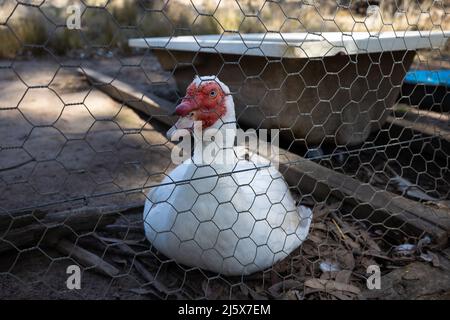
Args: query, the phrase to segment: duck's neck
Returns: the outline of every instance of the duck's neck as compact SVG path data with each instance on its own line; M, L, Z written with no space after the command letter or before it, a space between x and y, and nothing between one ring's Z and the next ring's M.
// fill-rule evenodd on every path
M219 164L231 164L235 162L234 147L236 132L236 118L234 112L234 107L232 108L227 108L227 113L223 116L214 124L210 127L205 129L201 128L194 132L194 151L193 158L195 163L200 165Z

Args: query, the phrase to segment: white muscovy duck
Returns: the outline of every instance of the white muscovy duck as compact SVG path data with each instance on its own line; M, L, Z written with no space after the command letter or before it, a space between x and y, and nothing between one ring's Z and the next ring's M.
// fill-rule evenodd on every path
M213 156L204 154L210 144L215 143L214 139L203 139L194 145L194 157L177 166L163 181L161 185L150 190L145 204L144 215L145 235L157 250L178 263L193 267L197 267L226 275L245 275L268 268L288 255L304 241L308 233L312 217L311 209L301 206L297 207L282 174L265 159L253 154L248 161L236 156L234 144L236 132L236 122L234 104L229 88L215 76L206 77L196 77L187 90L186 95L176 109L179 120L167 133L169 139L182 128L186 132L194 133L194 121L201 121L203 131L208 130L223 133L224 142ZM218 152L225 156L226 161L216 161ZM200 160L196 159L199 153L203 156Z

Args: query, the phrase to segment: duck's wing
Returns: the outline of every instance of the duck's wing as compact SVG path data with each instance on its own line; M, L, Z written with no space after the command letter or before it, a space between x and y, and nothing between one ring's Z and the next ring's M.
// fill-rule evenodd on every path
M189 181L195 171L195 167L191 161L185 161L169 173L165 177L162 181L153 187L151 187L147 194L147 201L154 203L159 203L167 201L177 186L185 181Z
M298 237L300 242L304 240L308 233L312 218L312 210L302 205L297 206L296 202L291 193L288 185L283 176L271 162L265 158L256 154L250 154L249 160L241 161L236 168L239 173L235 173L235 180L242 184L247 184L250 188L249 192L245 193L241 193L242 201L248 200L252 198L251 192L255 200L249 210L255 219L265 219L272 228L280 228L287 235L294 234Z

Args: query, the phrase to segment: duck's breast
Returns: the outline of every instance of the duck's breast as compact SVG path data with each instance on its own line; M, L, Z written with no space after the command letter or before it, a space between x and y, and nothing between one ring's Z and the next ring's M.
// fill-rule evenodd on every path
M224 174L224 168L198 167L192 164L177 167L163 182L164 185L149 193L149 199L146 203L145 212L146 235L156 248L180 263L192 266L197 266L210 270L226 274L246 274L269 267L274 263L284 257L301 244L307 234L311 217L310 210L303 207L297 208L288 187L281 174L274 167L255 168L254 163L242 162L236 166L233 173ZM169 181L182 182L170 184Z

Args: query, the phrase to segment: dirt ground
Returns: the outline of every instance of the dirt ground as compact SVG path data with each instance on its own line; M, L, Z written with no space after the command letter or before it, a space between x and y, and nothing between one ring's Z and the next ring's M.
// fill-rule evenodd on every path
M334 214L341 210L332 205L328 206L314 205L314 222L307 240L287 258L265 271L242 277L226 277L181 266L150 250L140 230L125 232L114 232L104 229L95 230L95 238L91 232L78 237L78 245L88 249L119 269L120 273L113 277L101 274L89 266L82 267L81 290L67 290L66 283L68 277L66 270L68 266L81 263L47 246L41 245L18 252L12 251L0 257L0 299L201 299L286 299L290 300L321 299L450 299L450 250L438 251L423 246L402 254L390 247L379 237L348 217L338 220ZM366 267L374 264L379 265L381 270L381 288L372 290L366 287ZM129 244L134 253L130 255L108 239ZM140 211L128 216L128 221L133 221L135 227L139 225ZM106 244L95 241L100 237L117 237L105 238ZM136 266L138 262L147 272L137 271ZM432 259L425 261L421 256L423 252ZM339 270L329 271L332 265L339 265ZM151 281L144 275L151 272ZM342 230L335 227L336 220L340 226Z
M14 69L4 69L0 75L0 93L1 98L0 134L3 148L0 152L0 201L2 210L16 210L54 202L87 197L112 192L142 188L154 182L157 173L164 173L170 165L170 146L165 138L164 129L156 122L115 101L89 84L76 68L60 68L58 63L47 60L42 60L14 62ZM118 196L111 197L98 197L93 201L98 204L115 200L122 202L134 199L130 196Z
M365 230L364 226L350 218L342 207L334 208L331 203L327 209L311 200L307 204L315 208L315 220L309 240L294 254L268 271L242 278L227 278L184 268L151 251L142 234L140 212L131 210L119 221L135 231L115 232L100 229L94 234L77 235L74 239L120 269L120 275L113 277L104 276L91 268L83 269L82 289L69 291L66 287L67 265L77 264L74 260L43 244L2 254L0 261L0 299L137 299L160 298L323 299L427 299L450 298L450 252L418 247L403 256L396 255L392 246L386 243L376 233ZM0 215L32 208L59 210L84 206L93 207L112 204L123 205L143 202L147 187L161 180L165 172L171 168L170 153L172 146L165 138L166 127L114 100L89 84L74 66L79 62L44 58L31 61L0 61L0 66L13 65L0 73L0 136L2 140L0 152ZM113 59L83 60L82 64L141 87L174 102L178 99L170 74L161 70L153 55L143 57L132 57L121 61ZM365 268L372 263L382 264L382 290L368 290L365 285ZM137 259L156 277L155 283L148 283L134 267ZM123 251L116 252L114 239L129 242L136 254L126 255ZM320 263L325 261L338 263L344 268L337 272L322 271ZM328 280L347 284L345 288L323 288L321 283L310 279ZM345 217L339 222L342 229L334 227L337 217L332 212L340 212ZM431 260L427 261L419 257L425 252ZM109 237L99 243L98 237Z

